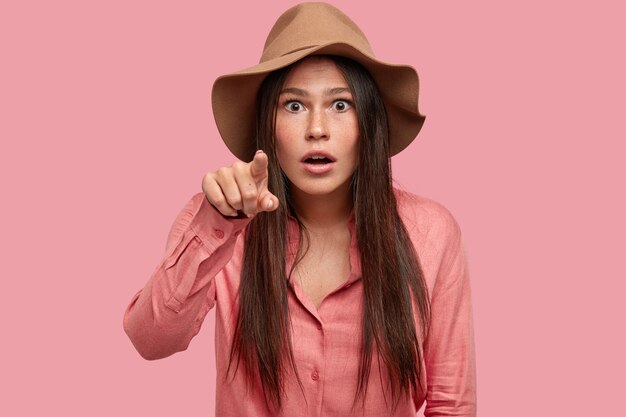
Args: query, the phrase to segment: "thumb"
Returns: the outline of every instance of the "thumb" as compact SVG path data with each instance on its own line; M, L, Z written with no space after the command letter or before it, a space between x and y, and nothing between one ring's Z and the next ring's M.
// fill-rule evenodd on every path
M250 172L254 180L258 181L263 179L268 176L267 170L268 164L268 158L266 154L262 150L258 150L254 156L254 157L250 164Z
M259 204L259 211L273 211L277 209L279 205L279 201L277 197L272 194L269 190L265 189L260 195L258 200Z

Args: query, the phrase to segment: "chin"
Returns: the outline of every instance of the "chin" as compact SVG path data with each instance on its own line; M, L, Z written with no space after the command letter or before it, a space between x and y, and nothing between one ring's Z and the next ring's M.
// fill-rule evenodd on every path
M318 180L313 181L313 183L309 182L291 182L294 191L307 195L314 196L321 196L336 195L339 193L344 193L348 194L350 191L350 179L344 183L326 182Z

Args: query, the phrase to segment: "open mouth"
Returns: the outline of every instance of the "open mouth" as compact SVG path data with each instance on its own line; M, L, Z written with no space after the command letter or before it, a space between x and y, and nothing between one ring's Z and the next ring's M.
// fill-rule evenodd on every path
M321 165L333 162L332 160L324 156L313 156L308 158L307 158L303 161L306 163L317 165Z

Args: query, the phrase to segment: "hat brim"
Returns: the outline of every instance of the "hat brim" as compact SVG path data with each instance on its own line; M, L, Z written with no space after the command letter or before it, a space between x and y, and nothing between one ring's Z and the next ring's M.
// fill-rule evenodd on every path
M324 54L344 56L360 63L370 72L380 90L388 116L391 154L395 155L405 149L415 138L423 125L425 118L418 110L419 79L416 71L412 66L386 63L364 53L349 44L333 42L301 49L236 72L221 76L215 80L212 90L212 108L218 130L229 150L238 158L245 161L251 160L255 151L255 138L256 98L260 86L263 80L270 72L287 66L307 56Z

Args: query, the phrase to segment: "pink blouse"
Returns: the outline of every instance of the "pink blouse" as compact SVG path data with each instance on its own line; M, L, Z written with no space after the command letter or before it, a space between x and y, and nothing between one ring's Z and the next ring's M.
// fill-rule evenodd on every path
M350 223L352 238L350 249L351 273L345 282L325 297L317 309L295 280L287 300L292 322L292 340L298 373L304 386L303 393L294 376L288 374L281 416L414 416L425 401L425 416L476 416L476 373L470 287L466 256L458 223L444 206L432 200L395 189L399 211L418 254L431 299L431 315L430 332L423 353L425 395L416 391L409 398L403 397L393 415L385 403L385 373L379 374L375 346L365 403L359 400L352 410L358 374L363 292L353 218ZM199 331L208 311L215 307L216 321L216 415L221 417L270 416L258 381L247 389L242 369L233 377L225 378L237 309L237 298L243 254L243 233L250 219L228 219L221 216L201 193L197 193L189 201L177 217L168 236L165 255L144 288L135 294L125 312L123 322L124 330L141 356L149 360L164 358L187 348L191 340ZM298 242L298 224L290 218L288 234L292 254ZM293 256L287 253L287 267L293 263Z

